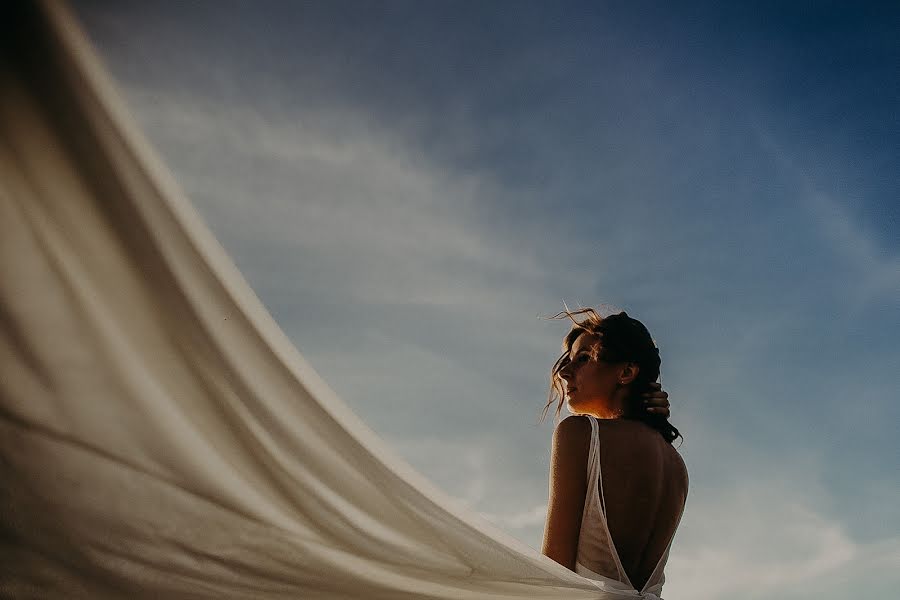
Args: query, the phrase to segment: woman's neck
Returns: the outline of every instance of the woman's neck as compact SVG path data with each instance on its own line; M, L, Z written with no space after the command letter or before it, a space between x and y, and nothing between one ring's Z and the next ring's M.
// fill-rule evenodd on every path
M607 401L598 403L598 405L592 413L596 417L600 419L619 419L624 418L626 411L626 403L630 389L626 388L621 388L614 393Z

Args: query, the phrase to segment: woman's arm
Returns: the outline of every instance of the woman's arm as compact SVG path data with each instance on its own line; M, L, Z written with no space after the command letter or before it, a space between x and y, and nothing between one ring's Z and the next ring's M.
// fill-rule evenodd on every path
M587 460L590 444L590 423L586 417L570 416L559 423L554 431L551 454L549 502L543 542L542 553L564 566L574 571L580 530L587 487Z

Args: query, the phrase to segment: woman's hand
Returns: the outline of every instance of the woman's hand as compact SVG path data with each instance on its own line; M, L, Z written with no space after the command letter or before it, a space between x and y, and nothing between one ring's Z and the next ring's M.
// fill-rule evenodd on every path
M659 415L668 418L670 415L670 404L668 400L668 393L664 391L659 383L649 383L650 391L646 392L642 395L642 399L647 412L654 415Z

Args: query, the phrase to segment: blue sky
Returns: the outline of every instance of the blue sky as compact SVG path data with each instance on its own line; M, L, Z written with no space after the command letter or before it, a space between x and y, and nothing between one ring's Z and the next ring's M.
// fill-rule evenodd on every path
M667 571L668 598L769 598L843 598L895 590L900 581L900 477L897 435L900 314L900 9L885 3L774 2L738 3L322 2L113 3L77 1L77 10L139 122L249 282L303 354L355 411L420 471L524 541L539 547L545 507L550 424L535 426L565 325L538 319L569 305L612 304L643 320L661 347L663 374L691 476L691 495Z

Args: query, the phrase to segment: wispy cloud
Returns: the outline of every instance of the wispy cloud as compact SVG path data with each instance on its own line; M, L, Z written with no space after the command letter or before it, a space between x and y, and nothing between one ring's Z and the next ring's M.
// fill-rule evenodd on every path
M850 311L857 312L873 300L881 300L888 296L895 297L900 293L900 254L894 249L878 243L872 234L865 229L852 214L847 203L849 199L838 200L829 192L827 183L818 183L800 167L792 152L770 131L757 120L752 126L760 148L774 158L784 174L797 190L796 199L808 212L808 217L817 227L820 234L830 245L833 250L848 266L855 280L846 282L841 288L849 295Z
M262 239L284 251L294 251L293 262L315 264L318 277L331 276L328 285L335 293L352 293L369 303L421 304L447 307L480 304L489 309L541 290L549 279L561 277L551 264L543 264L525 245L482 220L481 207L493 204L503 191L490 179L447 169L425 159L401 139L357 114L262 114L249 107L196 106L191 100L165 100L132 90L130 96L145 127L174 160L177 172L217 231L236 244L253 244ZM548 298L548 306L559 302Z
M740 485L721 488L691 499L691 509L685 529L690 532L690 540L680 540L669 562L667 593L672 597L711 600L725 597L743 599L791 596L801 598L842 598L844 593L853 592L854 583L864 571L875 579L855 584L870 594L879 592L887 594L900 583L900 575L895 567L900 564L900 536L867 543L855 541L840 520L826 515L811 506L810 492L801 485L768 479L747 479L742 477Z
M858 310L873 300L879 300L889 297L896 298L900 293L900 254L893 254L891 249L879 246L875 241L855 220L844 206L828 195L810 190L807 199L814 216L825 235L830 238L838 250L853 266L858 273L861 281L855 286L848 286L848 289L855 292L855 300L852 304L852 308Z

